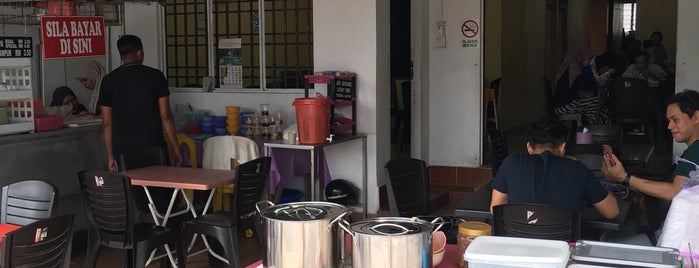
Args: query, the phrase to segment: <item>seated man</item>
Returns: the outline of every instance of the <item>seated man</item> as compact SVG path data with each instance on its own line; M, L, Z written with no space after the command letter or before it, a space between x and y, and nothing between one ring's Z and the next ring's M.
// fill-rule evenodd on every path
M527 145L528 154L521 153L509 155L503 162L493 181L492 187L491 212L493 206L508 203L535 203L546 204L578 210L583 200L592 205L605 217L611 219L615 218L619 212L619 208L613 195L607 191L589 169L580 162L565 157L565 148L568 129L560 122L552 118L547 117L540 120L528 128L529 138Z
M641 51L636 54L635 59L635 63L628 66L624 73L622 75L623 78L635 78L644 80L648 81L649 86L658 86L658 80L662 80L668 78L666 73L661 66L655 64L649 63L649 53L646 51Z

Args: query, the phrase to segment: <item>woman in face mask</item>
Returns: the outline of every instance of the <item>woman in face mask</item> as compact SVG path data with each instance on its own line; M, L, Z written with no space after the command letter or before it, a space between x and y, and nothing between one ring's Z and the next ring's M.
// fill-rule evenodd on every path
M84 115L88 113L85 106L79 103L77 98L73 91L68 87L62 86L56 89L55 89L52 95L52 101L49 106L58 106L71 105L72 109L70 114L75 115Z
M97 106L97 103L99 96L101 80L107 74L104 68L99 62L92 60L83 63L77 71L75 78L81 82L85 88L92 91L90 101L87 107L87 111L91 114L99 114L99 110Z

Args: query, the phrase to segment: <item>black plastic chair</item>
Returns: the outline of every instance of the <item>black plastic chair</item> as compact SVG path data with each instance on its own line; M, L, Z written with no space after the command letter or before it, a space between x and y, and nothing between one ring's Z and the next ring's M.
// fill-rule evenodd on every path
M57 188L52 184L46 181L38 180L26 180L13 183L2 187L2 193L0 211L0 223L5 224L10 224L23 226L41 219L49 218L55 209L56 205L55 200L58 195Z
M68 214L39 220L26 225L21 228L3 235L2 240L2 267L70 267L70 260L72 247L73 231L73 214Z
M162 246L167 245L177 253L178 267L184 267L185 263L184 249L181 242L179 231L147 223L139 224L135 223L136 212L132 192L130 177L111 172L95 170L80 171L78 176L81 193L87 221L88 237L84 263L85 267L95 267L101 246L126 250L128 258L128 267L144 267L152 251ZM165 257L164 262L170 261Z
M387 184L389 196L389 207L391 216L410 217L421 215L430 215L429 198L429 178L426 163L422 160L410 158L403 158L390 160L385 164L384 168L389 179Z
M613 97L613 106L615 122L624 126L633 125L643 125L643 134L646 138L649 144L653 144L655 135L651 116L651 109L648 84L645 80L630 78L620 78L615 81L614 90L612 91Z
M488 146L491 156L491 165L492 175L495 176L501 164L508 155L508 151L506 142L503 133L498 129L490 128L486 130L486 137Z
M591 140L593 144L607 144L613 147L623 143L623 128L618 125L590 125L586 126L591 134Z
M255 211L255 204L260 201L268 179L271 163L271 157L261 157L237 166L234 182L233 193L230 202L231 211L220 211L209 214L202 215L184 224L184 231L188 236L192 234L202 234L211 240L217 240L223 248L229 267L240 267L238 251L238 242L237 233L240 228L252 228ZM210 265L214 262L211 255L209 257Z
M494 235L499 236L504 236L528 238L556 240L561 240L571 242L578 240L580 237L580 222L581 220L579 212L571 209L542 204L518 203L498 205L493 207L493 225Z

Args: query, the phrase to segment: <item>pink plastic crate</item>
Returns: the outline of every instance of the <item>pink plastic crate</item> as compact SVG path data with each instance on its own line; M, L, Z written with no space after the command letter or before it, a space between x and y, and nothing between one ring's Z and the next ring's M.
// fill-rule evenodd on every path
M48 131L60 129L63 127L64 117L63 115L42 115L34 117L35 129L36 132Z

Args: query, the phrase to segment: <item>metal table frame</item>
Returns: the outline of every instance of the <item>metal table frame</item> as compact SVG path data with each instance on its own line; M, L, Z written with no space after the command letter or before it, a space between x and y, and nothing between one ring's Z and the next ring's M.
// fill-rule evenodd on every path
M367 197L367 134L346 134L344 135L340 134L334 136L331 141L321 144L312 145L294 144L284 143L283 141L269 142L264 142L265 151L265 155L269 157L271 149L275 148L279 148L299 150L308 150L310 153L310 183L311 197L312 201L317 201L315 185L315 155L316 151L325 147L333 145L347 142L359 139L362 141L362 195L363 217L367 219L367 210L368 206Z

